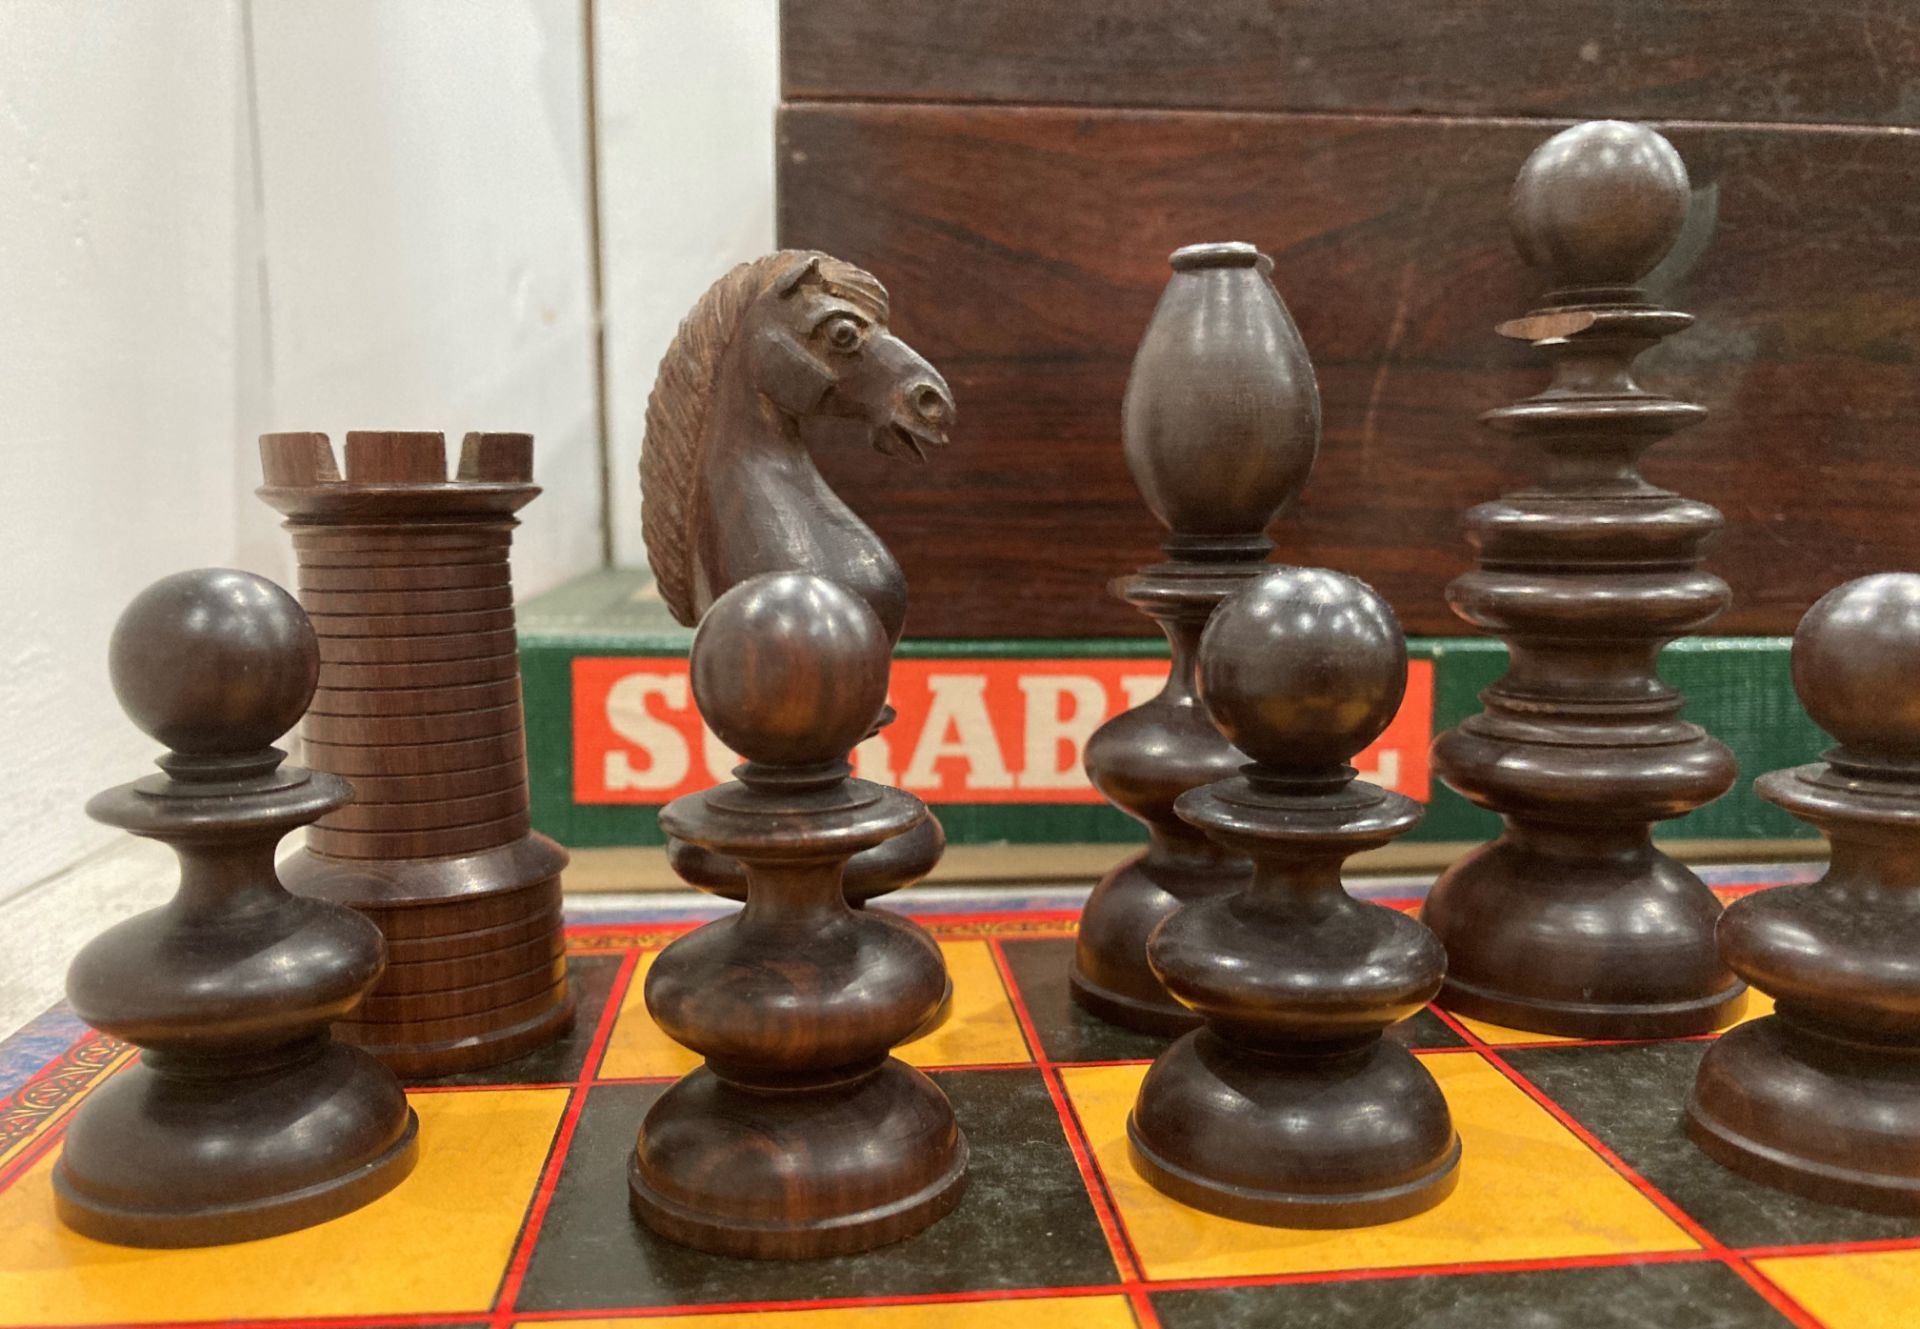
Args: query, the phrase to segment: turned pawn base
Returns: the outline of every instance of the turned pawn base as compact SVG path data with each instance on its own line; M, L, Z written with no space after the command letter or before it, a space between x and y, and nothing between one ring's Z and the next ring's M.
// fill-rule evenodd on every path
M648 1112L629 1166L630 1203L637 1219L664 1238L711 1253L762 1259L800 1259L855 1253L902 1240L929 1226L956 1206L965 1188L968 1147L944 1095L925 1075L889 1057L876 1068L843 1080L805 1088L760 1090L726 1081L704 1065L673 1085Z
M1182 871L1177 868L1149 869L1144 852L1120 864L1097 884L1082 912L1069 986L1075 1004L1108 1023L1168 1039L1198 1028L1201 1018L1169 996L1147 962L1147 940L1157 926L1186 902L1245 889L1251 870L1244 861L1208 862L1205 867Z
M1461 1147L1444 1098L1432 1076L1400 1045L1376 1040L1326 1055L1269 1055L1234 1048L1204 1028L1180 1039L1150 1069L1128 1123L1130 1153L1136 1169L1156 1189L1185 1204L1232 1219L1280 1227L1335 1228L1367 1226L1405 1218L1440 1204L1457 1185Z
M1713 935L1722 908L1707 886L1682 865L1647 844L1595 858L1532 851L1522 842L1504 837L1463 859L1437 881L1420 916L1447 949L1447 976L1435 1004L1455 1014L1545 1035L1589 1039L1654 1039L1707 1033L1738 1018L1747 988L1720 960Z
M57 1212L64 1224L83 1235L116 1244L156 1248L201 1247L259 1239L309 1227L353 1211L392 1189L409 1175L417 1159L417 1119L391 1075L362 1051L331 1043L316 1057L251 1078L189 1079L161 1075L145 1063L129 1067L90 1096L77 1112L52 1178Z
M1775 1014L1738 1027L1714 1043L1704 1059L1686 1109L1687 1133L1708 1156L1751 1180L1825 1202L1902 1215L1920 1215L1920 1049L1876 1047L1821 1037Z

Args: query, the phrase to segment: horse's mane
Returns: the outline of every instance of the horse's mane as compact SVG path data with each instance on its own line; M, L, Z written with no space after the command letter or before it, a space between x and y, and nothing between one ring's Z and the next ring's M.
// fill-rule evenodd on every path
M708 289L686 316L661 361L648 402L640 464L643 539L659 591L677 621L691 627L696 621L692 563L698 544L699 490L706 431L719 367L749 307L768 288L806 262L817 261L821 286L885 322L888 295L876 279L853 265L810 251L786 250L737 265Z

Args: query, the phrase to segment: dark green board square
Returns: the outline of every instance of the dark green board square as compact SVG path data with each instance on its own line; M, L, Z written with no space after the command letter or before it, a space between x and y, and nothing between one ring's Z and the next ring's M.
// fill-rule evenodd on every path
M1507 1051L1505 1059L1723 1243L1735 1247L1817 1244L1920 1236L1920 1220L1870 1214L1802 1198L1746 1180L1707 1157L1684 1134L1683 1109L1708 1042L1695 1040L1596 1047L1563 1047Z
M1273 1329L1277 1326L1312 1326L1316 1329L1770 1329L1791 1324L1735 1273L1717 1260L1670 1264L1382 1278L1154 1294L1151 1299L1163 1329Z
M1076 944L1071 938L1011 939L1002 943L1012 977L1026 1005L1047 1059L1057 1063L1151 1060L1165 1047L1167 1040L1111 1025L1079 1007L1071 998L1068 976ZM1415 1049L1464 1046L1463 1041L1430 1010L1425 1009L1389 1031L1389 1036Z
M932 1077L950 1097L972 1150L968 1190L956 1211L907 1241L855 1256L791 1262L741 1260L705 1255L662 1241L637 1224L628 1208L626 1163L646 1109L665 1088L659 1085L599 1085L590 1090L539 1238L517 1310L574 1310L940 1293L1111 1283L1118 1274L1044 1082L1036 1070L939 1072Z

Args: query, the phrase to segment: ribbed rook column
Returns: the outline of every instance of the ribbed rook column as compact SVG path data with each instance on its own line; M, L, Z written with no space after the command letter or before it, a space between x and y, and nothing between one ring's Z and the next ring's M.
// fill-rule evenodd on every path
M468 434L456 476L448 480L443 434L352 432L347 435L344 477L324 433L263 435L264 500L286 515L298 559L300 597L321 639L321 683L303 727L307 763L353 783L355 802L322 818L283 874L296 891L352 905L379 925L389 942L389 968L373 995L336 1031L410 1077L442 1075L513 1059L561 1034L573 1020L560 905L564 850L531 830L509 553L516 512L540 492L532 483L532 438L523 434Z

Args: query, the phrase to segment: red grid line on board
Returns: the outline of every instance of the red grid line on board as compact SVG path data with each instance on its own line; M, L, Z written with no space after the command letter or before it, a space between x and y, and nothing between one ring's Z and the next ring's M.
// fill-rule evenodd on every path
M508 1329L516 1317L514 1308L525 1279L547 1213L589 1093L640 958L640 949L628 949L614 978L555 1136L494 1302L489 1322L496 1329Z
M1047 1053L1025 999L1012 973L999 938L988 941L999 979L1045 1085L1116 1266L1129 1290L1141 1283L1142 1266L1077 1115L1067 1097L1059 1071Z
M1435 1013L1476 1049L1486 1061L1548 1113L1711 1254L1722 1261L1770 1305L1800 1329L1826 1329L1823 1323L1682 1209L1575 1118L1571 1113L1509 1064L1494 1048L1486 1043L1450 1013L1433 1006Z

